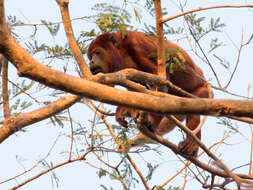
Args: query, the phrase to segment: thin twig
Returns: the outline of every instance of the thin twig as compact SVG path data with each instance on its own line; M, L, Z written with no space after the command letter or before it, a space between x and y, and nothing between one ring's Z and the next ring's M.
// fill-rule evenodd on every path
M113 116L116 114L114 113L110 113L102 110L97 107L91 99L87 99L87 101L94 107L92 108L96 108L94 109L104 115L109 116Z
M90 150L88 151L82 156L75 159L66 161L56 165L48 169L43 171L36 175L30 178L29 178L25 181L18 185L10 189L11 190L15 190L34 180L40 177L45 174L47 174L47 173L52 171L58 168L74 162L79 161L83 161L85 159L86 155L90 153L92 151Z
M70 109L69 108L67 109L70 123L71 129L71 140L70 147L69 156L69 160L73 159L72 158L72 151L74 138L73 133L73 123L72 118L70 113Z
M134 168L137 173L141 179L141 180L144 185L146 189L147 190L151 190L148 185L140 170L139 170L137 166L129 155L126 156L126 157L131 164Z
M240 47L238 51L238 54L235 67L230 77L230 78L227 83L224 87L225 88L222 88L226 90L231 82L238 67L240 59L241 52L244 45L243 44L243 34L242 32Z
M191 166L189 165L193 163L191 161L187 161L184 167L183 167L179 170L172 176L160 185L162 187L166 186L169 182L170 182L184 170L185 168ZM208 149L210 149L210 150L217 145L218 145L225 141L226 138L228 138L228 135L224 137L219 141L211 145ZM204 151L202 151L202 152L198 154L198 158L203 155Z
M166 116L170 119L178 126L188 135L196 142L198 143L198 144L207 154L209 156L214 160L216 165L223 169L237 184L238 188L242 185L243 181L244 183L246 182L237 175L233 173L232 172L232 171L225 166L225 164L220 161L218 157L217 157L212 153L211 152L197 137L197 136L192 133L192 131L185 126L173 116Z
M23 93L29 97L37 103L40 104L42 103L40 102L35 98L29 94L23 89L16 84L12 81L8 79L9 84L10 83L17 88ZM20 93L19 91L18 95Z
M22 27L31 26L36 27L38 26L55 25L64 23L61 21L55 21L57 22L51 22L46 24L42 23L38 23L24 24L26 23L20 24L14 24L10 26L12 27ZM71 23L72 21L81 20L86 19L84 18L88 19L90 17L84 16L83 17L79 17L73 18L71 19Z
M222 88L221 83L220 85L220 81L217 74L208 58L202 47L199 42L196 38L191 28L188 23L187 21L187 24L190 32L192 36L199 48L203 55L206 60L207 63L211 69L215 77L219 87Z
M195 134L196 135L201 129L203 125L206 120L207 116L203 116L202 120L200 122L196 128L192 131L194 135Z
M188 177L187 172L187 167L183 170L185 170L184 178L184 182L182 188L182 190L184 190L186 186L187 180L187 175Z
M12 180L16 180L19 177L31 171L35 168L39 166L38 165L48 157L49 157L54 148L56 144L59 139L60 135L58 135L55 140L51 147L50 148L47 154L41 159L33 166L31 168L27 169L23 172L15 176L5 180L1 181L0 180L0 184L2 184Z
M143 184L147 190L151 190L150 189L145 179L135 163L134 162L129 155L130 154L126 154L126 157L135 170L139 176ZM98 112L98 116L102 119L106 126L110 134L113 138L116 144L120 145L121 141L114 133L110 125L106 119L103 114L99 113ZM117 168L118 168L120 163L122 163L123 159L122 160L116 167ZM97 107L93 104L92 103L93 108L97 109L95 108ZM93 110L93 111L97 112L94 109ZM86 105L90 106L87 104L86 104Z
M214 6L199 8L188 11L186 11L177 15L167 18L162 20L163 23L174 19L182 16L196 12L197 12L210 9L225 8L253 8L253 5L220 5L218 6Z

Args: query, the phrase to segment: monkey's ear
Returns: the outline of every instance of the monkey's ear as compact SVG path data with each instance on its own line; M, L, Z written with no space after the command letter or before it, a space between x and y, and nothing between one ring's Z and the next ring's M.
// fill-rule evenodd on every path
M110 39L115 47L118 48L119 48L119 46L120 44L118 39L113 35L112 35Z

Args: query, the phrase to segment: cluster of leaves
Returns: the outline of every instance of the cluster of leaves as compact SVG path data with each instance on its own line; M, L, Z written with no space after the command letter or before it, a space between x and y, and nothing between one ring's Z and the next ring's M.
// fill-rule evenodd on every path
M125 9L105 3L101 3L96 5L91 9L97 13L93 16L87 17L89 20L97 25L101 32L112 32L120 30L124 31L128 29L132 29L132 26L130 26L130 22L131 16ZM44 43L40 44L38 42L35 38L32 41L25 44L28 50L31 54L35 54L40 52L44 53L46 58L67 58L72 57L72 54L67 43L64 46L56 44L52 46L50 46ZM87 49L87 43L100 33L96 32L94 28L89 31L82 31L77 38L77 42L79 47L83 54L85 54ZM53 38L56 37L60 29L60 23L54 23L48 22L44 20L41 20L42 24L46 27Z
M206 23L206 17L200 17L196 14L190 14L185 16L185 19L188 25L190 32L196 41L197 43L202 39L209 34L217 33L218 32L222 32L222 29L226 26L223 22L222 24L220 17L216 18L210 18L210 20L207 26L206 27L205 21ZM211 38L210 43L210 48L208 51L209 54L218 48L221 47L225 45L224 43L219 41L219 40L216 36L213 38ZM230 64L226 59L215 54L213 54L213 56L220 64L220 65L226 69L229 69L230 65Z
M175 70L176 71L185 70L185 59L183 55L178 48L173 48L165 51L165 66L169 73L173 74ZM158 53L154 52L149 55L149 59L154 60L158 59L157 58L157 54Z
M165 62L166 60L165 65L167 70L168 68L169 72L169 73L173 74L175 70L176 71L184 70L186 69L185 66L185 59L184 57L178 48L174 49L170 49L165 51Z
M7 22L11 24L13 26L21 24L24 24L24 22L16 18L18 17L10 15L8 16L7 17ZM12 27L11 30L11 35L17 39L18 39L18 36L15 32L15 27Z
M55 185L57 189L58 188L60 184L60 180L57 176L56 172L52 171L50 173L51 181L53 188ZM52 168L54 165L52 162L48 162L45 160L41 160L43 161L39 163L41 164L43 168L48 169Z
M65 44L65 46L57 45L57 44L53 46L46 45L45 43L40 44L39 45L37 40L32 40L34 41L29 42L31 41L25 43L26 47L29 52L29 53L34 55L38 53L43 52L44 53L46 58L63 58L72 57L72 54L68 46L68 44Z
M202 38L208 34L212 32L222 32L221 28L225 27L225 25L223 22L222 24L219 16L217 19L211 18L210 21L209 25L207 27L203 27L204 24L203 23L206 19L206 17L198 17L197 14L190 14L185 16L185 19L189 25L189 26L192 30L193 34L198 42L201 38Z
M94 11L98 12L97 14L93 16L97 25L102 32L111 32L121 30L131 29L130 22L131 16L126 10L121 8L117 6L113 6L109 4L105 3L99 3L101 4L97 4L91 9Z

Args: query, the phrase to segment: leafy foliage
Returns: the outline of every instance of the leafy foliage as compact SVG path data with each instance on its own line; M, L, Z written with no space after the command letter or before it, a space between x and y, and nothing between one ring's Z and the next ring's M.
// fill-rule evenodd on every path
M91 9L99 13L92 17L94 17L97 25L102 32L111 32L121 30L123 31L127 29L128 27L129 29L131 28L129 24L131 17L129 13L124 9L105 3L99 3L101 4L97 4Z
M151 180L153 173L155 170L159 165L153 165L155 166L151 165L153 164L147 163L147 168L149 169L148 174L146 177L147 180Z
M16 18L18 17L11 15L7 16L7 18L8 24L9 22L12 26L24 24L24 22ZM15 32L15 27L11 27L11 35L17 39L18 39L18 36Z
M59 179L54 171L51 171L50 174L51 178L51 182L53 186L56 185L54 186L59 187L59 183L60 181ZM43 167L47 169L51 168L53 167L53 163L51 162L47 162L46 160L42 160L42 162L40 162Z
M50 22L44 21L46 20L41 20L42 24L44 24L45 27L46 25L46 27L52 36L56 36L60 28L60 24L54 24Z
M210 21L209 25L207 27L203 27L203 23L206 19L206 17L198 17L197 14L190 14L185 16L185 19L189 25L189 26L192 30L193 34L196 38L197 42L198 41L202 38L208 34L212 32L221 32L223 27L225 27L225 24L223 23L221 23L221 21L219 17L217 19L211 18Z
M175 71L185 70L185 59L184 57L178 48L171 48L173 49L166 50L165 53L165 63L166 69L168 69L171 74ZM149 59L153 59L156 60L157 58L157 54L158 53L154 52L149 55Z

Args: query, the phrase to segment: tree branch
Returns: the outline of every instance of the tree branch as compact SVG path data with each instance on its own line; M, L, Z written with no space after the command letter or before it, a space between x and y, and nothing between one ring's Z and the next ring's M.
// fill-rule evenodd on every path
M186 11L177 15L167 18L162 20L163 23L174 19L194 12L197 12L205 10L213 9L222 8L253 8L253 5L221 5L219 6L214 6L199 8L188 11Z
M160 77L165 78L166 78L166 74L165 59L165 50L164 46L163 31L162 14L161 4L160 0L154 0L155 11L156 15L156 25L157 39L158 43L157 48L157 61L158 73L157 73Z
M1 143L7 138L11 135L23 128L27 126L37 122L45 119L69 107L75 103L80 99L80 97L73 95L69 94L52 103L37 110L17 116L10 117L5 120L2 127L0 127L0 143Z
M180 98L171 95L170 98L158 97L141 93L120 90L94 82L71 76L59 71L54 70L37 62L33 57L16 42L14 38L9 35L7 30L4 30L5 24L2 17L0 17L0 42L0 51L18 69L18 74L54 88L103 102L115 105L119 105L127 107L130 107L161 114L188 114L224 116L228 115L231 116L236 116L253 117L253 102L248 100L221 100L199 99ZM7 124L9 125L14 118L10 120L6 121L4 126L0 129L2 134L6 134L2 138L1 143L8 135L12 134L10 131L14 132L19 128L14 126L6 131ZM27 124L32 124L26 121L18 121L16 119L14 123L22 123L17 126L23 127ZM47 117L43 115L40 117L33 118L29 121L39 121ZM67 105L71 105L80 98L78 98L70 96L72 100ZM0 1L0 14L3 14L3 1ZM61 111L60 109L56 111Z
M179 150L178 152L178 147L172 143L168 141L161 136L153 133L148 130L145 126L145 116L146 112L143 112L145 113L140 115L142 116L138 118L137 122L137 126L138 128L141 132L142 133L153 140L169 148L176 154L178 154L185 158L204 170L205 170L215 175L217 175L221 177L232 177L228 175L228 174L221 171L212 167L208 166L208 165L201 162L194 157L189 156L182 154ZM253 177L248 175L242 174L234 174L241 178L248 179L253 179Z
M23 182L16 186L10 189L11 190L15 190L34 180L38 178L43 175L47 174L49 172L66 165L74 162L81 161L85 160L85 157L92 151L90 150L89 150L82 156L72 160L68 160L66 161L51 167L49 169L45 170L34 176L30 178L29 178Z
M65 31L68 41L69 45L74 56L81 70L83 76L86 76L84 77L90 79L92 75L82 55L82 53L78 46L78 45L74 37L74 34L70 19L69 11L68 9L69 1L67 0L56 0L60 8L61 13Z
M2 142L12 134L26 126L42 120L51 116L67 108L72 105L77 101L81 99L82 98L74 95L68 95L46 106L35 111L30 112L25 114L22 114L16 117L10 117L5 120L3 125L0 129L0 143ZM6 45L9 44L10 45L8 39L11 39L15 41L9 34L5 18L4 7L4 1L0 0L0 52L5 52L7 56L12 54L13 58L17 52L19 59L15 60L16 61L16 66L18 65L22 67L22 62L21 64L17 63L22 59L28 55L28 60L23 60L29 62L34 59L30 56L28 52L26 51L16 43L18 46L17 50L15 47L15 43L11 45L11 47L6 49ZM26 55L22 55L25 51ZM10 61L10 56L9 58L7 57ZM26 67L25 65L24 70Z
M185 126L178 120L173 116L167 116L167 118L171 120L179 127L196 142L197 142L200 147L206 152L206 154L214 160L216 164L217 165L226 172L227 175L230 176L237 184L239 189L243 182L243 181L240 177L233 173L232 172L225 164L209 150L200 140L196 135L192 133L192 131Z
M5 119L10 117L9 99L8 90L8 61L7 59L3 57L3 65L2 82L2 93L3 101L4 115Z

